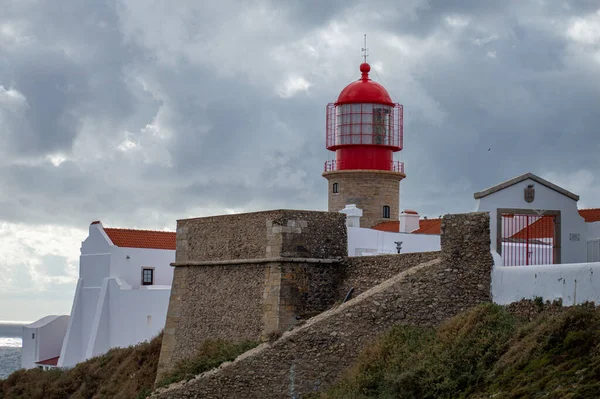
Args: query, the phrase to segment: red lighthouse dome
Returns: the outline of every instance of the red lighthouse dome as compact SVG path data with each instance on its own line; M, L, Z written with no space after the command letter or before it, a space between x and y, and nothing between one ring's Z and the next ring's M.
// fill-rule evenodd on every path
M371 80L368 75L371 69L369 63L364 63L360 65L360 69L362 76L360 80L351 83L343 89L339 96L335 105L359 103L371 103L384 104L392 106L394 105L386 89L381 85Z
M328 182L328 212L339 212L350 204L363 211L359 226L369 228L390 220L398 220L400 181L406 177L403 164L393 159L393 153L403 149L403 107L398 103L393 102L387 90L380 84L369 79L370 66L366 61L365 52L365 62L360 65L361 78L343 88L336 102L327 104L326 145L328 150L335 152L335 159L326 162L323 176Z
M403 106L393 102L387 90L379 83L373 81L369 78L370 66L367 62L360 65L361 78L345 87L341 92L336 102L327 105L327 122L326 143L327 149L336 152L336 159L325 163L325 171L348 170L377 170L403 173L403 164L393 161L393 153L402 150L403 122Z

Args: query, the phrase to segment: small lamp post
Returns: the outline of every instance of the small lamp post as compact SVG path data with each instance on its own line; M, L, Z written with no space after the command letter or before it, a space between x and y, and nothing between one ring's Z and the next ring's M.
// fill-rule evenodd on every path
M403 242L401 241L398 241L394 242L396 245L396 249L398 254L400 254L401 253L402 245Z

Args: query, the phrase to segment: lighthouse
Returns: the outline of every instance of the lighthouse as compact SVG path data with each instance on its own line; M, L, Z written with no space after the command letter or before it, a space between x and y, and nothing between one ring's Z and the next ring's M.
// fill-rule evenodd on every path
M392 101L388 92L382 85L370 79L369 74L371 67L365 60L360 66L361 78L351 83L342 90L335 103L328 103L326 110L326 149L335 152L335 159L325 162L323 177L328 180L328 211L337 213L348 204L354 204L364 212L359 227L370 228L380 223L388 221L397 221L399 217L399 198L400 182L405 176L403 163L394 160L393 154L403 149L403 106Z

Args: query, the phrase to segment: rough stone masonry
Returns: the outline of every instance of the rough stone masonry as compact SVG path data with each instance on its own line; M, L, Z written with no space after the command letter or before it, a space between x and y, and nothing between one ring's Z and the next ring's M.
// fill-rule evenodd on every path
M359 261L352 258L330 270L334 278L328 277L312 288L316 292L326 291L342 293L347 284L356 285L359 295L350 301L326 311L287 332L274 344L265 344L234 362L217 370L198 377L186 384L176 384L165 390L159 390L154 396L169 398L203 397L220 398L242 397L253 398L266 398L301 397L305 393L323 389L335 382L343 370L350 366L362 348L395 323L434 325L470 307L490 300L490 277L492 262L489 244L489 216L485 213L473 213L462 215L446 215L442 221L442 252L432 253L363 257ZM202 327L191 314L180 311L184 307L192 308L191 302L195 302L198 309L204 309L200 301L203 293L187 286L188 304L173 306L173 298L169 308L168 324L172 313L180 318L172 326L171 335L194 348L194 337L200 331L209 335L210 326ZM263 294L261 306L255 305L256 312L222 314L222 318L231 322L226 333L232 340L241 328L253 328L253 335L264 327L268 296ZM230 285L249 284L246 280L253 269L253 263L240 263L236 271L241 274ZM176 270L188 271L211 268L190 266L177 266ZM260 298L256 292L272 284L265 279L262 287L255 289L254 300L259 304ZM214 290L215 300L228 302ZM374 279L368 280L374 270L378 274ZM386 276L386 269L394 271L392 276ZM180 348L169 354L179 356ZM231 271L225 271L226 276L235 277ZM189 279L192 285L201 283L197 280ZM256 321L263 309L262 319ZM162 361L165 350L163 338ZM257 277L256 286L261 284ZM198 317L206 314L200 311ZM216 322L222 326L223 320Z
M303 319L328 309L334 304L341 260L347 255L347 239L344 215L339 213L287 210L270 211L181 220L177 221L177 243L175 268L157 375L157 382L178 362L194 355L198 344L207 339L221 338L236 341L265 339L270 333L284 331Z
M412 254L413 259L424 262L407 268L402 255L395 256L402 265L395 265L399 273L362 293L353 299L320 314L287 332L273 344L265 343L228 364L199 376L188 382L175 384L155 392L153 398L301 398L308 393L323 390L335 383L345 369L351 366L362 349L394 324L435 325L479 303L491 301L490 286L492 259L490 252L489 219L487 212L458 215L446 215L442 221L442 246L437 258L429 259L432 255L426 254L422 258ZM370 258L375 262L384 258L375 256ZM393 256L384 262L392 265ZM366 257L360 262L368 262ZM360 278L355 281L367 281Z

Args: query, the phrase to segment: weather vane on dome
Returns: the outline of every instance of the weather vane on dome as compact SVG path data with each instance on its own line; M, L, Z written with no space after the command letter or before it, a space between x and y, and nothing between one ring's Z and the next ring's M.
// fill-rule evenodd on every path
M367 41L367 36L368 35L364 34L364 47L360 50L363 52L364 62L365 64L367 61L368 54Z

